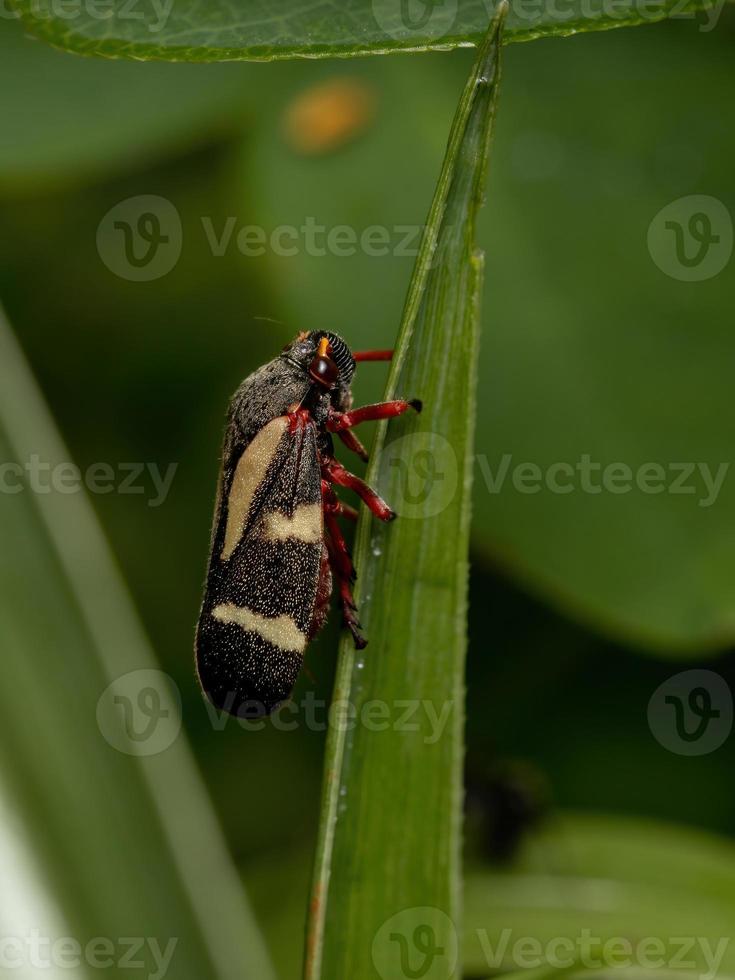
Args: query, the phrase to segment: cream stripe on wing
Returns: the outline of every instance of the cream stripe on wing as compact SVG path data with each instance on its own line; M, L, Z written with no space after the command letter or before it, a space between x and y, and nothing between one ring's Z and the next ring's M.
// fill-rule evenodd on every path
M294 511L291 517L280 511L271 511L264 515L265 526L263 535L266 540L276 541L295 540L307 543L317 543L321 541L322 533L322 509L320 503L299 505Z
M236 467L227 502L227 524L220 559L225 560L231 556L242 536L253 499L256 491L263 479L280 441L288 426L288 418L278 417L270 422L257 433L242 455Z
M241 607L231 603L224 603L215 607L212 612L212 616L220 622L236 624L247 631L255 632L265 640L283 651L303 652L306 644L306 635L299 630L293 619L286 615L281 615L274 618L266 617L254 612L246 607Z

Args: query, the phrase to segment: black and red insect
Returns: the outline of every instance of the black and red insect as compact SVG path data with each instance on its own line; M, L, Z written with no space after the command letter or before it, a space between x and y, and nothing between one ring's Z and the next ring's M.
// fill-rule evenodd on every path
M247 717L269 712L289 697L303 661L305 647L325 623L335 578L344 622L359 649L365 645L350 587L356 575L337 517L356 518L358 512L337 498L333 484L355 491L378 519L390 522L396 515L375 491L335 460L332 432L363 459L368 455L351 429L361 422L398 416L410 408L421 410L419 401L396 400L352 409L351 384L357 360L390 360L389 350L353 354L341 337L328 331L301 333L280 355L243 380L229 406L205 591L196 634L197 669L202 688L216 708Z

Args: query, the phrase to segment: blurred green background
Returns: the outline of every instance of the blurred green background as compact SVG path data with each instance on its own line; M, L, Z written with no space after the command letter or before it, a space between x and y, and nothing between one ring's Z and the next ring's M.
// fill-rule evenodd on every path
M76 463L136 461L178 465L168 497L156 508L145 494L91 496L161 665L181 691L184 726L281 975L297 976L321 781L323 732L213 730L193 674L192 640L204 572L224 410L237 383L300 329L325 328L341 333L353 347L392 345L413 255L242 255L233 236L223 255L212 254L202 217L220 234L229 217L240 227L300 226L309 216L328 228L385 226L395 241L424 220L471 52L310 63L187 65L106 62L63 54L26 37L16 20L0 21L0 297ZM713 33L702 33L693 20L509 47L480 238L487 255L477 449L494 471L506 452L517 462L575 462L585 453L601 463L731 462L732 399L734 263L706 282L679 282L660 271L647 251L647 228L661 207L688 194L711 194L735 214L732 50L735 13L730 7ZM467 725L468 774L475 801L508 765L552 823L566 809L661 819L731 835L735 826L732 737L712 753L693 758L667 751L651 734L646 709L655 688L676 672L696 665L735 681L735 473L728 474L715 504L699 507L700 494L520 494L507 479L500 493L490 493L479 468L475 471ZM97 249L97 227L112 206L137 195L161 195L175 206L182 224L182 255L170 273L150 282L129 282L106 267ZM332 79L358 80L376 108L345 146L308 155L294 148L283 130L288 107L311 86ZM337 632L334 621L311 649L296 695L330 698ZM491 818L482 802L472 813L466 858L471 869L487 866ZM385 368L365 366L354 384L357 403L379 398Z

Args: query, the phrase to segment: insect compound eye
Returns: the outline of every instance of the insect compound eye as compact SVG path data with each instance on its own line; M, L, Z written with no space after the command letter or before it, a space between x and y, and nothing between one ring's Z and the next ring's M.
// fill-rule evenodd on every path
M318 354L312 360L309 369L309 373L312 379L326 388L333 388L339 379L339 369L336 363L329 356Z

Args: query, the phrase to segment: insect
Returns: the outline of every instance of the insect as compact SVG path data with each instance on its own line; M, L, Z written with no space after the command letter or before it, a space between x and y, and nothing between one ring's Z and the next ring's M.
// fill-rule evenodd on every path
M246 718L270 712L289 696L302 665L306 645L324 625L335 579L344 623L351 632L357 649L365 646L351 589L356 575L337 517L356 519L357 511L337 498L332 485L353 489L377 518L390 522L396 515L374 490L335 459L332 432L364 460L368 454L351 429L361 422L398 416L411 408L420 412L421 402L400 399L352 409L351 384L357 361L390 360L392 351L352 353L340 336L326 331L303 332L275 358L245 379L232 397L228 412L205 590L196 633L196 658L199 680L206 695L217 708Z

